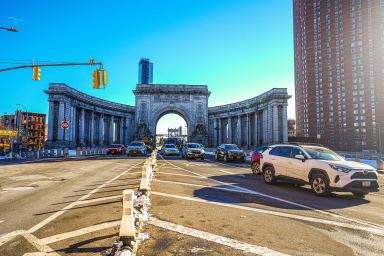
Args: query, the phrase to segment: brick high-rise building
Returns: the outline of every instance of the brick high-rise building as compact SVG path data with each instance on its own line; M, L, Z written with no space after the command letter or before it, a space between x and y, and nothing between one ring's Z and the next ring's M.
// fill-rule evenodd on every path
M384 0L293 0L294 32L296 115L296 135L315 138L320 134L320 142L334 149L359 151L369 149L384 151L384 5Z

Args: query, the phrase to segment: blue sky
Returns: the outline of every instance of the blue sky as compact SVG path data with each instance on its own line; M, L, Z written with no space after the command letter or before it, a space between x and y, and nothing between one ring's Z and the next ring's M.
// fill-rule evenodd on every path
M207 84L212 92L209 102L211 106L228 103L252 97L274 87L287 87L293 95L294 82L292 6L292 0L263 1L259 0L203 0L185 1L181 0L103 1L51 1L3 0L0 15L0 26L16 26L21 32L15 33L0 30L0 68L7 67L30 61L49 61L66 62L70 61L85 62L91 57L103 62L108 74L107 90L92 90L92 72L95 67L58 67L42 68L40 81L33 81L31 77L32 71L28 69L0 72L1 99L0 104L0 113L15 111L17 102L26 105L29 111L47 113L48 109L47 97L43 92L50 82L63 82L84 92L104 99L134 105L133 89L137 81L138 63L141 57L150 58L154 63L154 83L163 83ZM294 102L290 101L288 116L294 117Z

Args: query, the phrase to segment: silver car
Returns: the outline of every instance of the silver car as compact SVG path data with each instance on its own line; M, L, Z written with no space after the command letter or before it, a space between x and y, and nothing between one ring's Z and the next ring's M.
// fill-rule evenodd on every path
M199 158L203 160L204 160L205 156L205 152L204 148L201 144L195 143L188 143L183 147L182 152L182 158L190 159L194 159Z
M127 150L127 154L128 156L135 155L140 155L145 156L147 154L147 150L146 146L144 142L134 141L128 146Z
M178 149L175 144L164 144L161 149L160 152L163 155L168 156L172 156L170 155L176 156L180 155L180 151Z

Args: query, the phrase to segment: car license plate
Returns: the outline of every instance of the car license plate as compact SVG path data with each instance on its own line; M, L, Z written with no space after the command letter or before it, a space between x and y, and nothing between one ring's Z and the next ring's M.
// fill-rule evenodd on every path
M369 181L363 181L362 183L362 187L370 187L371 186L371 182Z

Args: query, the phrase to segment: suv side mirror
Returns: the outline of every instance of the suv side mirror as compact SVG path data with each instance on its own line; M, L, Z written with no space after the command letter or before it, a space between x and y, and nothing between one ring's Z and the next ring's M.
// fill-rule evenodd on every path
M295 155L295 157L293 158L300 160L304 162L305 161L305 157L302 155Z

